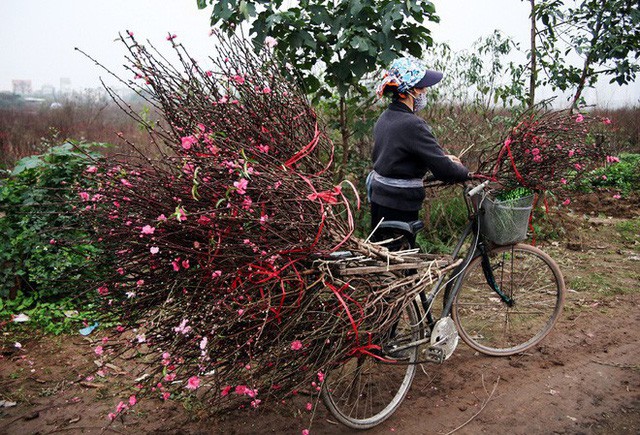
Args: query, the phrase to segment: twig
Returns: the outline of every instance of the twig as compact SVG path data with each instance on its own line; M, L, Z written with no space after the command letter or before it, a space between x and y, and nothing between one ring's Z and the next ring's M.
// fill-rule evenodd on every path
M491 392L488 396L483 402L480 409L471 417L465 422L459 426L444 435L449 435L456 432L465 426L478 416L484 409L488 403L492 398L496 390L499 383L500 377L498 376ZM484 380L483 385L484 387Z

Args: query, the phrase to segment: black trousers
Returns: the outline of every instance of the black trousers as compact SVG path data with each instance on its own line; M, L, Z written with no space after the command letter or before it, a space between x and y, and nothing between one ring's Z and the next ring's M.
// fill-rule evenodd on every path
M396 221L411 222L419 220L419 210L413 211L407 211L390 208L371 202L371 229L375 228L382 219L386 221ZM383 234L383 232L377 231L372 238L373 241L383 240L388 237L388 234ZM409 240L411 247L415 247L415 236L410 236Z

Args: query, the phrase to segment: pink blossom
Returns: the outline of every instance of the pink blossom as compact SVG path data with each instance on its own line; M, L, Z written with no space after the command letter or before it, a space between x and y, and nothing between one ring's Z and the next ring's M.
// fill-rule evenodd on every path
M211 77L213 74L214 73L210 70L206 70L208 71L205 71L205 73L207 77Z
M96 173L97 171L97 167L92 165L86 168L86 172L91 173Z
M607 156L606 159L607 162L610 163L616 163L620 162L620 159L618 157L612 156Z
M180 270L180 265L179 260L180 262L180 258L178 256L172 263L173 270L177 272Z
M130 406L134 406L137 402L137 399L135 395L131 395L129 399L129 402Z
M89 193L82 191L84 192L80 192L79 195L83 201L88 201L90 196Z
M145 284L143 283L146 282L142 279L141 279L137 281L136 284L139 288L140 287Z
M603 122L605 125L609 125L613 123L612 122L609 118L604 118Z
M228 385L224 387L223 387L221 392L221 396L223 397L228 395L232 388L232 387Z
M278 43L278 41L274 38L270 36L267 36L264 41L265 45L270 48L271 48L275 47Z
M242 316L242 315L244 312L244 310L242 309L238 309L237 314L238 312L238 316Z
M133 186L129 181L123 178L120 180L121 184L122 184L127 187L132 188Z
M102 296L106 296L109 292L107 286L102 286L98 288L98 293Z
M196 144L197 140L194 136L190 135L191 136L182 137L181 140L181 145L183 149L187 150L191 149L192 145Z
M115 413L109 413L108 416L109 420L113 421L117 416Z
M197 376L193 376L188 379L187 384L185 388L189 389L190 390L196 390L200 385L200 380Z
M174 381L177 375L174 373L168 373L164 378L164 379L166 382L170 382Z
M248 183L247 179L241 178L240 180L233 183L233 186L237 189L237 193L241 195L245 194Z
M150 235L154 233L155 229L156 228L149 225L144 225L146 226L142 227L141 232L142 234L146 234Z
M171 41L177 37L177 35L175 34L174 34L167 36L166 40L167 39L169 41Z
M171 394L168 392L164 392L162 395L163 400L165 400L165 401L169 399Z
M54 239L50 239L49 243L52 245L55 245L56 244L56 240Z
M165 352L162 354L162 358L165 359L170 359L170 354L169 352Z
M569 150L568 155L569 157L573 157L575 153L575 150L571 149L573 150Z
M584 121L584 116L581 114L579 114L576 118L576 123L580 123Z
M208 341L207 336L203 337L199 345L200 349L203 350L207 347Z
M533 159L534 162L539 163L543 161L543 159L541 155L535 155Z
M568 184L567 183L567 180L565 178L561 178L560 182L564 185Z
M577 170L581 170L583 168L581 164L577 163L574 166L575 169Z
M236 75L232 77L232 81L233 80L238 84L244 84L245 80L241 75Z
M269 152L269 146L267 145L259 145L258 148L260 152L265 153L265 154Z
M185 260L183 260L181 264L184 269L188 269L190 267L189 262L189 260L187 259Z
M199 218L197 221L198 224L203 225L207 225L211 223L211 219L206 216L203 215L199 217Z
M567 200L563 201L562 205L566 206L570 204L571 202L571 200L569 199L565 199Z
M260 223L264 224L268 221L269 217L268 215L264 214L262 215L261 215L260 219Z
M221 270L217 270L212 273L212 278L214 279L221 276L222 274Z
M540 154L540 150L538 148L534 148L531 150L531 154L535 156L539 155Z
M252 401L251 400L251 405L253 408L257 408L261 402L261 400L260 399L256 399Z
M512 140L509 136L504 142L504 146L506 147L510 146L511 142L512 144Z
M187 220L186 211L181 207L176 207L176 209L175 214L178 221L183 221Z
M139 334L135 336L137 337L136 338L138 343L145 343L146 341L146 335L144 334Z
M150 249L150 253L154 255L158 253L159 252L159 248L156 246L152 246Z
M269 87L265 87L262 91L264 94L268 94L271 93L271 89Z
M301 433L301 435L309 435L309 433L310 433L308 429L303 429Z
M296 340L291 343L291 349L295 351L301 350L303 346L301 341L300 340Z
M116 270L118 274L123 275L124 275L125 272L123 268L121 267L120 267Z
M181 333L184 335L185 335L190 332L191 328L192 327L186 326L188 322L188 320L187 319L183 319L180 325L176 327L174 327L174 331L177 332Z
M125 330L125 329L122 325L118 325L116 328L116 331L119 332L124 332Z
M167 221L167 217L163 214L162 214L157 217L157 219L160 223L161 222Z
M606 181L608 179L606 175L602 175L601 179Z
M312 403L308 402L306 405L306 407L307 411L311 411L313 407Z
M613 198L616 199L620 199L621 197L621 195L620 194L617 194L613 195Z
M320 383L324 382L324 380L325 376L323 372L319 371L317 374L318 379Z
M95 351L96 355L101 356L104 352L104 350L102 346L97 346L94 351Z

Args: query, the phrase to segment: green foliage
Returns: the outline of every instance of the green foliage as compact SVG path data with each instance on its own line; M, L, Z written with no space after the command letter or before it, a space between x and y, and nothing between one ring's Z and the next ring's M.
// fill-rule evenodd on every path
M468 220L467 210L463 198L460 194L459 188L438 191L438 197L427 202L423 218L426 223L425 230L418 234L417 243L424 252L435 253L450 253L458 240Z
M45 333L57 335L84 327L82 322L95 317L94 304L87 303L80 307L76 296L66 296L54 301L48 301L40 296L37 291L27 295L20 291L13 300L4 300L0 297L0 321L9 321L13 315L24 314L28 316L30 320L25 324L31 327L35 327ZM25 323L16 324L8 323L17 327Z
M8 177L0 180L0 287L0 297L14 296L21 289L26 298L33 297L42 301L76 294L83 283L100 272L97 260L102 252L89 241L92 232L88 224L76 216L74 204L78 203L78 190L87 187L88 180L81 175L93 159L100 158L99 154L89 149L103 144L78 144L66 143L51 148L42 155L26 157L19 161Z
M499 201L510 201L519 199L531 195L535 192L527 188L523 187L519 187L514 189L500 192L496 197Z
M638 58L640 54L640 6L636 0L584 0L573 6L567 6L563 0L545 0L538 3L535 8L537 19L545 26L538 32L542 42L538 47L538 53L541 66L548 76L547 84L551 85L553 89L565 90L575 88L574 105L578 101L585 86L593 86L600 75L611 76L611 83L615 82L621 85L632 83L640 69ZM570 52L582 58L579 66L574 66L567 62Z
M212 4L211 24L231 33L244 22L251 23L251 33L256 45L260 48L268 35L279 41L276 50L302 73L302 78L309 93L321 92L323 96L329 97L332 93L322 88L317 69L320 64L324 71L324 82L344 96L350 88L357 86L364 75L387 65L400 53L407 52L421 58L423 47L431 45L430 30L423 24L428 21L439 22L433 3L429 1L408 0L403 2L366 0L345 0L330 2L322 0L305 0L293 3L280 1L198 0L198 8L203 9Z
M620 235L622 241L627 245L634 247L636 251L640 251L640 218L635 219L627 220L620 222L615 226Z
M605 167L599 168L591 172L590 176L585 179L579 187L582 190L590 191L598 188L615 190L625 195L635 192L640 191L640 154L636 154L626 153L619 156L620 162L609 164Z

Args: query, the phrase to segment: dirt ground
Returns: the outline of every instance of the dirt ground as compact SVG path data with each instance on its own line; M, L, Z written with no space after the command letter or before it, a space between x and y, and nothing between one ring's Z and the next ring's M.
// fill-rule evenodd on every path
M605 202L588 215L579 209L564 218L571 233L560 240L546 243L541 247L558 261L565 275L568 291L564 313L558 325L539 347L525 354L506 358L486 357L461 344L452 357L442 365L426 365L419 370L407 399L390 419L366 433L373 435L390 433L409 434L487 433L532 434L640 434L640 228L640 215L637 202L623 207ZM130 413L109 425L107 415L127 393L121 390L126 375L112 369L109 382L97 376L92 356L94 345L79 335L56 337L30 337L24 332L4 332L0 338L0 401L16 402L16 406L0 407L0 434L101 433L228 434L299 433L309 425L311 414L263 410L241 411L211 419L199 403L145 399ZM344 434L353 432L333 421L322 405L317 404L310 429L310 434ZM23 348L14 347L17 340Z

